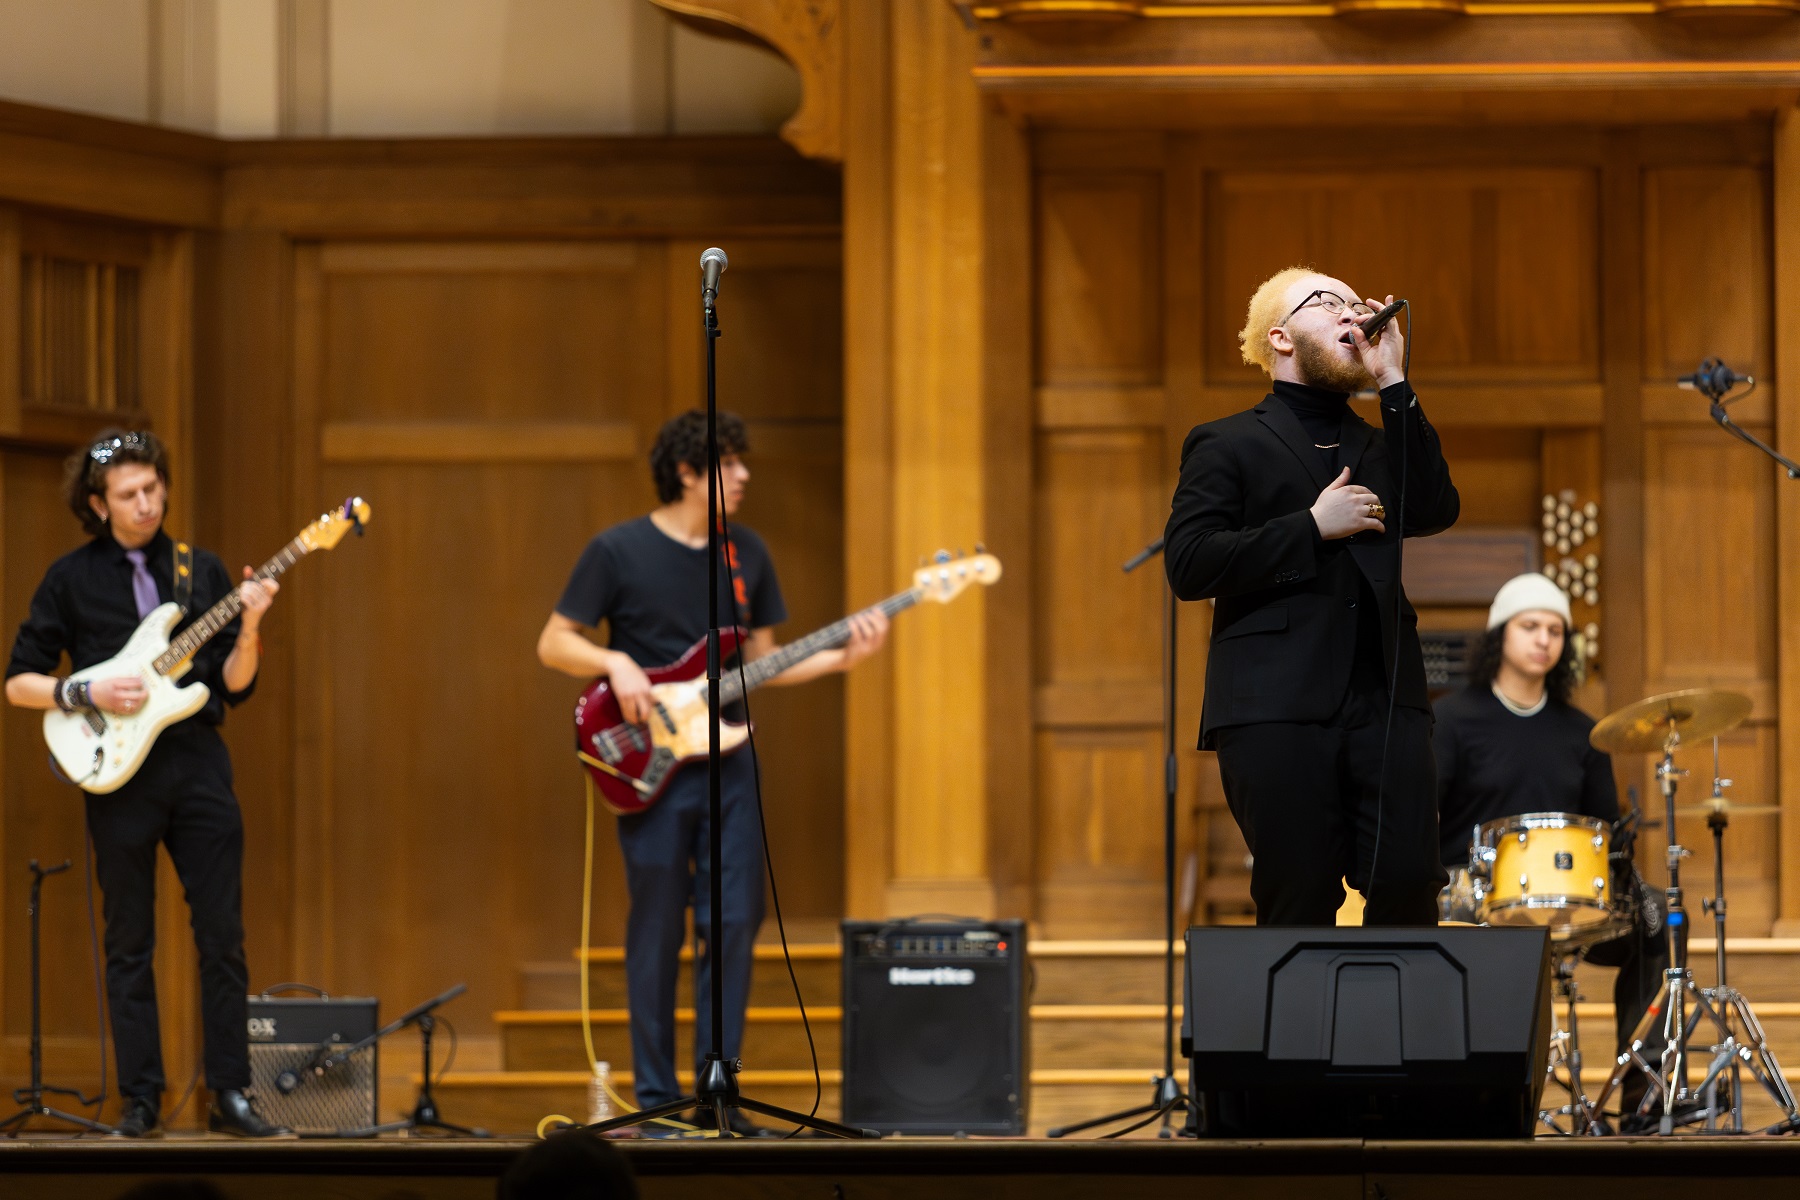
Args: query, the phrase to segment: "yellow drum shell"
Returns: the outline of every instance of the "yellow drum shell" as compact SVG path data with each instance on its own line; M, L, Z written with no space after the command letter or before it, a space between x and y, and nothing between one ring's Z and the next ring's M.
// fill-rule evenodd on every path
M1596 818L1564 813L1530 813L1485 823L1478 831L1478 846L1492 851L1491 874L1482 910L1486 923L1497 925L1537 925L1557 929L1573 929L1606 923L1612 918L1609 863L1610 825Z

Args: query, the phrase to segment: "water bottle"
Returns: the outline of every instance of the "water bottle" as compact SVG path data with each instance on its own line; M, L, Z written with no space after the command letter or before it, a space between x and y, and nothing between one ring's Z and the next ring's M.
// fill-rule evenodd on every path
M603 1061L594 1061L588 1087L588 1103L587 1124L595 1124L614 1118L615 1112L610 1092L612 1081L610 1063Z

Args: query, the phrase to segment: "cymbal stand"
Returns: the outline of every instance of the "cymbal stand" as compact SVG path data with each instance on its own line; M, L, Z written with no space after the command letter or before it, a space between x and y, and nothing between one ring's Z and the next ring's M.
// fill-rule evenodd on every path
M1701 990L1717 1014L1713 1018L1724 1035L1698 1091L1706 1097L1706 1130L1741 1134L1744 1130L1742 1072L1747 1067L1784 1112L1784 1121L1769 1131L1792 1132L1800 1123L1794 1095L1747 999L1728 983L1727 966L1725 877L1723 866L1723 836L1730 822L1722 791L1733 782L1719 777L1718 738L1714 737L1713 805L1706 819L1714 842L1715 895L1702 904L1712 914L1715 926L1716 986ZM1728 1102L1721 1106L1718 1092L1729 1071ZM1734 1020L1743 1033L1741 1039L1734 1027Z
M1567 1004L1566 1023L1552 1029L1549 1059L1546 1070L1546 1083L1565 1089L1569 1102L1556 1109L1540 1109L1539 1121L1551 1132L1571 1136L1600 1133L1604 1129L1599 1108L1587 1096L1581 1080L1582 1060L1579 1041L1576 1005L1580 998L1573 973L1586 948L1556 954L1554 964L1554 985L1557 998ZM1570 1121L1566 1131L1555 1122L1564 1116ZM1559 1068L1567 1077L1558 1076Z

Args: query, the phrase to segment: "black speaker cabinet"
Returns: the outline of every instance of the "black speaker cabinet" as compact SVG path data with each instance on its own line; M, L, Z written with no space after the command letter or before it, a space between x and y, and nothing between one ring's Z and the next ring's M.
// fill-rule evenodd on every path
M379 1043L366 1048L320 1077L308 1069L316 1058L332 1053L327 1044L349 1045L371 1035L378 1026L378 1001L367 997L273 996L264 994L248 997L249 1058L259 1110L266 1119L304 1133L338 1132L365 1128L378 1122ZM285 1072L292 1091L281 1090Z
M919 922L843 922L843 1051L842 1118L846 1124L891 1133L940 1134L1024 1134L1028 1121L1029 1023L1025 922L1009 920L976 924Z
M1421 1138L1529 1136L1533 1131L1547 1058L1551 1015L1548 931L1535 928L1336 928L1216 927L1189 929L1182 1039L1191 1064L1191 1089L1200 1101L1200 1130L1213 1136Z

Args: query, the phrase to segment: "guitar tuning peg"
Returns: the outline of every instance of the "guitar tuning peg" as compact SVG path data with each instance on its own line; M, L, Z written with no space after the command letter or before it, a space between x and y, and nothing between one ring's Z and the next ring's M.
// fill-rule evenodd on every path
M975 551L978 555L987 553L984 543L978 541L975 544Z
M935 556L935 561L939 563L944 563L949 561L951 556L947 549L940 549Z

